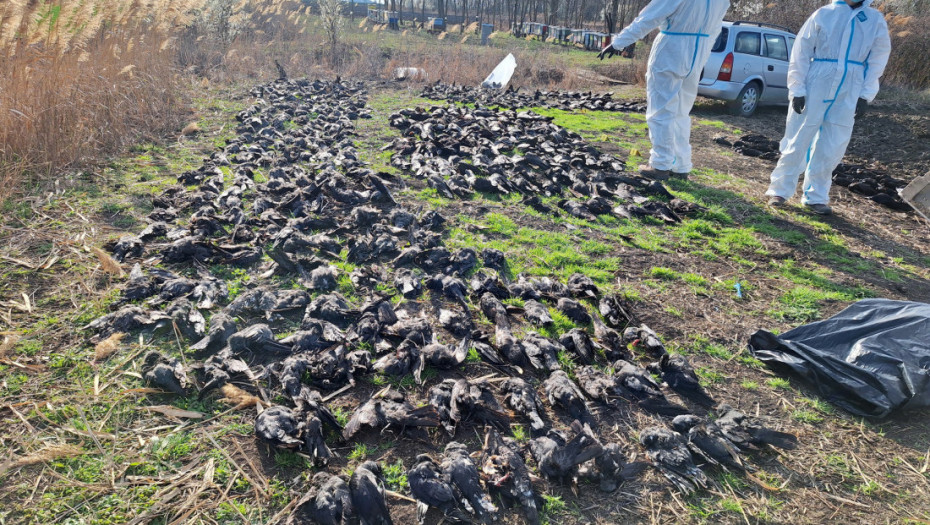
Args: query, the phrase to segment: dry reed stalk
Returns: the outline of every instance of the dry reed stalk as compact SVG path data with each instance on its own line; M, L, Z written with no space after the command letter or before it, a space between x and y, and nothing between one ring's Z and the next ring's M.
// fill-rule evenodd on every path
M114 334L95 345L95 361L103 361L115 353L119 348L119 343L125 338L127 334L119 332Z
M5 465L0 466L0 475L8 470L50 461L63 458L77 456L84 453L83 449L74 445L66 444L60 444L56 445L47 445L38 451L12 460Z
M184 136L191 136L196 134L201 131L199 124L195 122L191 122L184 127L180 133Z
M21 338L20 334L13 334L5 335L3 341L0 345L0 358L3 358L17 343Z
M118 262L98 247L92 247L91 250L96 256L100 262L102 270L106 273L117 277L121 277L125 274Z
M222 402L234 406L235 409L240 409L252 407L258 405L261 401L259 398L231 384L226 384L220 389L224 397L219 400Z

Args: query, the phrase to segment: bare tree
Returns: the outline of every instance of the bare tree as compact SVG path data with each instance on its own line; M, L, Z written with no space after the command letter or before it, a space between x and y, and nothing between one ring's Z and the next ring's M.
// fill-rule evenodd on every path
M339 43L339 37L342 30L343 22L343 18L341 12L343 4L342 0L319 0L320 15L326 35L330 45L330 49L331 53L330 57L331 63L335 64L337 57L337 51Z

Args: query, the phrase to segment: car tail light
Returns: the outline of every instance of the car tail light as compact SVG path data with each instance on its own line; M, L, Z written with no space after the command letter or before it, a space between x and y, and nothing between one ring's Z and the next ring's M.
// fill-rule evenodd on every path
M732 73L734 57L733 53L728 53L725 58L722 64L718 75L717 80L724 81L730 81Z

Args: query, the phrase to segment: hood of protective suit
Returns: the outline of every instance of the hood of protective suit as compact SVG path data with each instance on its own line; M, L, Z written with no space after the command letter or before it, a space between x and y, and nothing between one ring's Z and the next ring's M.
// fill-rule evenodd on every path
M863 0L862 6L860 7L864 8L868 7L875 1L873 0ZM836 0L834 0L826 3L830 4L834 3L834 1Z

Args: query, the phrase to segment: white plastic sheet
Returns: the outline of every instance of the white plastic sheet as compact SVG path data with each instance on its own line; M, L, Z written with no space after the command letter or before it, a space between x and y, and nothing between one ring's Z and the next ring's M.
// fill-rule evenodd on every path
M503 89L510 81L517 65L513 54L508 54L495 68L487 78L482 82L481 87L490 88Z

